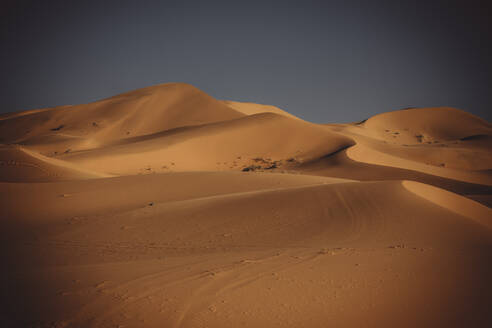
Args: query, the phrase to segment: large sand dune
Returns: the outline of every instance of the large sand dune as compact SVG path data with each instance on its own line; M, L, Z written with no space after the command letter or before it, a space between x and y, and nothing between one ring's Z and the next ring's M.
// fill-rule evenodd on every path
M272 106L216 100L188 84L172 83L137 90L88 104L27 111L0 116L0 197L2 276L1 317L5 327L491 327L492 260L492 125L466 112L450 108L418 108L385 113L354 124L312 124Z

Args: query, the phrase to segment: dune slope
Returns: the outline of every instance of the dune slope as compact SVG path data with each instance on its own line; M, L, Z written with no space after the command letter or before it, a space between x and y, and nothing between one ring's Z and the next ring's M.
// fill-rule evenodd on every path
M363 183L328 183L231 193L178 200L163 200L116 212L105 208L66 220L64 216L41 223L34 213L28 221L11 222L10 230L30 229L31 233L7 239L15 256L34 254L28 263L14 260L14 272L29 272L18 299L8 299L12 305L25 300L24 294L36 293L37 297L50 301L41 306L35 301L28 307L40 322L53 320L73 326L145 325L149 326L194 327L205 324L220 327L235 325L250 327L305 325L316 328L328 325L354 326L413 326L417 324L429 327L444 323L462 325L468 322L483 323L490 319L484 288L489 286L490 262L486 261L492 248L492 229L477 222L472 210L468 216L460 215L409 191L399 181ZM90 203L82 199L72 202L67 196L55 203L71 202L71 206L57 205L56 213L77 214ZM125 204L127 197L120 196L119 201ZM167 186L180 185L179 179ZM415 286L429 286L416 291ZM90 192L80 197L91 197ZM15 319L22 321L21 313Z

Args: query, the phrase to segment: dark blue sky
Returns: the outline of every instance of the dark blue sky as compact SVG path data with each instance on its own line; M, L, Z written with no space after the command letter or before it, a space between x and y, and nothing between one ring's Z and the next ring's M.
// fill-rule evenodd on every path
M79 1L78 5L70 1L37 1L3 0L1 5L0 112L89 102L126 91L159 83L179 81L193 84L216 98L272 104L310 121L319 122L344 122L361 120L378 113L410 106L451 106L460 108L492 120L491 6L485 1L308 1Z

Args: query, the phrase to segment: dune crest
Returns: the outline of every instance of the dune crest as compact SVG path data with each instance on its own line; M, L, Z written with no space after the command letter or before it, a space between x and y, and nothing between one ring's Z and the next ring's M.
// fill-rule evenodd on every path
M492 209L479 203L465 197L450 192L443 189L413 181L403 181L402 184L405 188L415 194L454 212L463 216L468 217L485 226L492 230Z
M299 118L275 106L259 104L247 102L241 102L226 100L222 100L227 106L232 108L242 113L247 115L251 115L261 113L268 113L268 112L286 116L295 119L299 119Z

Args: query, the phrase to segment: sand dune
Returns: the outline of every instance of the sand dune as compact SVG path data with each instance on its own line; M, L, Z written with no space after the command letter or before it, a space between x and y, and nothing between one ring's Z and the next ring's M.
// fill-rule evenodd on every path
M366 163L407 169L442 177L472 183L492 185L492 175L489 167L491 162L486 162L489 158L492 160L491 154L486 153L481 157L479 153L477 157L470 156L467 165L469 168L469 163L475 161L479 163L477 166L478 170L472 170L447 168L445 165L435 165L424 160L431 156L435 157L442 162L445 158L439 156L439 152L434 152L431 150L423 150L422 158L418 161L407 158L411 156L397 156L401 149L396 154L390 154L387 147L369 147L364 144L359 144L351 148L347 152L347 156L353 160ZM457 157L461 156L461 151L457 151L452 154ZM466 161L466 158L460 157ZM476 153L471 155L477 155Z
M381 114L355 124L317 124L306 122L274 106L216 100L188 84L172 83L137 90L89 104L27 111L0 115L0 174L1 260L6 269L2 275L1 318L7 327L451 327L489 327L492 323L490 310L492 233L492 179L491 124L460 110L448 108L409 109Z
M308 161L335 152L354 143L351 139L333 133L316 125L271 113L259 113L239 119L199 126L157 135L153 138L144 138L131 143L102 148L96 150L66 154L60 157L67 161L80 164L85 167L115 174L134 174L148 172L221 170L240 170L257 164L273 168L283 163Z
M141 89L125 93L93 103L73 106L65 106L44 110L8 116L0 121L0 141L7 143L33 144L33 149L38 149L41 137L51 136L47 143L52 144L58 135L63 140L68 136L81 139L80 142L62 143L63 147L39 148L46 152L53 151L63 152L69 149L74 150L98 147L108 142L132 137L154 133L179 127L228 120L245 116L190 85L179 83L171 83ZM89 146L85 143L87 139L91 139Z
M424 143L437 143L441 141L453 141L477 135L490 135L492 131L492 125L478 117L458 109L446 107L439 107L437 108L415 108L396 111L377 115L366 120L363 124L363 128L374 136L389 141L397 141L400 143L417 144Z

